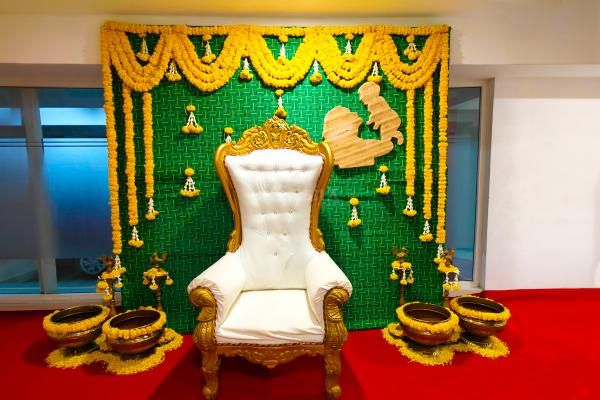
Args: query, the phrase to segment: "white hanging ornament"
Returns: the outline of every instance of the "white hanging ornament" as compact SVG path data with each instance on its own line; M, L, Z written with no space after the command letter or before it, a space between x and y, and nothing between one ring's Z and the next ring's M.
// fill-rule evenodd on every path
M388 167L384 165L383 165L379 167L379 171L382 174L380 179L380 183L378 188L375 189L378 194L385 195L389 194L391 188L388 184L386 174L384 173L388 172Z
M187 177L184 186L184 188L180 190L180 195L184 197L192 198L194 197L198 197L200 193L200 190L195 188L195 183L192 177L195 173L194 169L190 168L186 168L184 172Z
M253 76L250 71L248 57L244 57L243 60L243 68L241 72L240 73L239 78L243 80L250 81L253 77Z
M212 51L210 44L210 41L212 37L212 35L208 34L204 34L203 36L203 40L205 43L204 47L205 49L204 54L201 59L202 63L209 64L215 60L216 60L216 56Z
M425 220L423 231L423 232L419 237L420 241L423 242L429 242L433 240L433 236L430 232L430 227L429 220Z
M171 60L167 71L165 75L169 81L173 82L181 80L181 76L178 72L175 61Z
M195 116L194 111L196 111L196 107L192 104L188 104L185 109L188 114L188 118L186 124L181 129L182 132L188 134L192 133L199 134L203 132L203 128L196 120Z
M373 82L378 84L382 81L382 77L379 73L379 69L378 64L376 61L373 65L372 69L371 74L368 78L368 81Z
M141 44L140 51L136 53L136 57L140 60L144 62L148 61L150 57L148 47L145 38L145 36L142 36L142 40Z
M414 209L412 197L413 196L409 196L407 200L407 203L405 209L403 210L403 214L407 216L411 217L415 216L417 212Z
M278 106L275 112L275 115L281 118L286 118L287 114L287 112L284 108L283 104L283 100L282 95L283 97L284 91L281 89L277 89L274 94L278 97L277 102Z
M279 51L279 55L277 60L280 64L284 64L287 60L285 45L284 43L281 43L281 46Z
M362 220L359 218L358 213L357 207L360 201L356 198L354 197L349 200L349 203L352 207L350 220L346 223L351 228L355 228L362 224Z
M148 200L147 213L145 214L145 218L150 221L153 221L159 213L154 207L154 203L153 198L149 198Z
M139 237L139 235L137 227L135 225L132 227L131 238L128 242L129 245L136 248L140 248L144 243Z
M322 76L320 72L319 73L319 68L317 60L314 60L313 65L313 73L310 78L310 82L311 84L316 85L322 82Z

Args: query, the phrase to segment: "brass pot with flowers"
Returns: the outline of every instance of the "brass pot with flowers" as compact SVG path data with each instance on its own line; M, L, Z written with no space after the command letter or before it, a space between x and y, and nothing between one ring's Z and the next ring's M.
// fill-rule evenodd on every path
M435 351L434 347L447 342L452 336L458 325L458 317L451 311L443 307L427 303L415 302L411 302L403 305L396 310L404 335L416 344L424 347L419 349L425 352L431 352Z
M153 348L159 341L163 334L166 323L166 314L162 311L157 310L151 307L146 307L116 315L104 323L102 327L102 331L105 335L107 345L114 351L123 354L138 354Z
M55 311L44 318L43 322L43 326L49 338L61 347L72 348L80 348L92 343L100 334L102 325L109 316L110 308L100 305L83 305Z
M490 347L492 343L490 337L494 336L503 330L506 326L511 314L508 308L497 302L490 299L482 298L470 295L454 298L450 303L450 307L459 317L460 321L460 325L464 330L461 336L462 340L468 343L483 347Z

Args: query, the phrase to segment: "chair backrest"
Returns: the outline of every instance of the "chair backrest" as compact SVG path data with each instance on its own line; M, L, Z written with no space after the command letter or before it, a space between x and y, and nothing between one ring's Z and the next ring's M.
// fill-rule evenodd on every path
M321 203L333 164L333 157L327 144L313 142L305 131L295 126L289 126L281 119L274 117L261 126L248 129L239 141L219 146L215 158L215 165L234 214L234 227L228 245L229 252L237 252L246 271L246 282L244 290L306 288L304 269L309 259L325 248L318 225L318 220Z

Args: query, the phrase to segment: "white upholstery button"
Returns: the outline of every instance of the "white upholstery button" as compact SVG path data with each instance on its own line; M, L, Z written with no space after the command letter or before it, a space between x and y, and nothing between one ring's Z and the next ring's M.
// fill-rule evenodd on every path
M266 231L268 232L265 234L270 235L270 231Z
M293 214L293 211L291 210L288 211L289 214Z

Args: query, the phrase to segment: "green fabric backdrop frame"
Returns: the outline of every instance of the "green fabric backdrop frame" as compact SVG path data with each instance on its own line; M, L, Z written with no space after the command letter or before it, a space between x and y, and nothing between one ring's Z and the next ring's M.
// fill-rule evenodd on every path
M149 266L149 258L153 251L170 253L164 268L170 271L175 283L162 291L163 305L168 315L168 324L179 332L191 332L196 324L197 311L188 302L186 287L190 281L222 256L233 224L232 214L213 166L214 151L223 140L223 128L230 125L234 130L234 140L250 127L259 125L272 116L277 106L274 91L255 78L248 82L237 79L241 68L223 88L211 93L203 93L184 78L178 82L163 81L152 90L153 110L155 175L155 207L160 213L155 222L145 220L143 133L141 93L133 92L137 189L140 220L138 228L145 245L138 249L128 246L126 177L124 171L125 162L122 81L113 69L113 80L118 151L119 204L123 231L122 263L127 269L121 299L126 310L156 303L154 295L142 282L142 274ZM394 320L399 294L399 283L389 279L393 257L390 250L394 246L406 246L410 252L408 259L414 266L415 283L407 288L407 299L441 304L443 279L433 263L437 246L434 242L421 243L418 238L424 223L421 211L423 198L423 88L415 90L415 146L417 172L414 204L419 213L411 219L401 213L406 203L404 170L405 166L405 145L395 146L392 152L377 159L375 166L349 169L335 168L323 201L320 220L327 251L353 283L354 293L343 311L348 329L379 328ZM314 141L321 141L324 115L333 107L340 105L358 113L365 123L370 115L359 99L356 88L348 90L337 88L324 78L322 84L315 86L309 83L310 74L284 96L284 106L288 113L287 122L305 129ZM401 131L405 134L406 94L392 87L384 75L381 85L381 94L402 119ZM439 108L438 88L440 68L439 64L434 76L434 116L433 187L437 188L437 124ZM180 129L187 119L185 104L195 104L197 121L205 128L199 136L181 134ZM185 181L183 170L187 167L194 167L196 187L201 190L200 198L190 199L178 195ZM346 226L351 211L347 200L353 196L360 198L359 214L364 223L354 230ZM388 196L381 196L374 192L379 183L378 165L388 165L388 181L392 189ZM292 37L286 46L288 57L292 57L301 39ZM379 138L378 134L362 123L360 138ZM281 45L277 39L266 37L275 58ZM219 53L224 39L216 37L211 40L212 52ZM134 49L139 49L142 39L130 33L129 38ZM151 52L157 40L157 35L148 35L146 39ZM407 48L403 35L394 38L399 49ZM191 36L197 50L202 55L201 37ZM417 35L416 44L420 49L427 37ZM346 40L340 35L337 42L342 50ZM357 35L352 42L355 49L362 36ZM434 189L433 208L438 200ZM403 62L410 61L401 54Z

